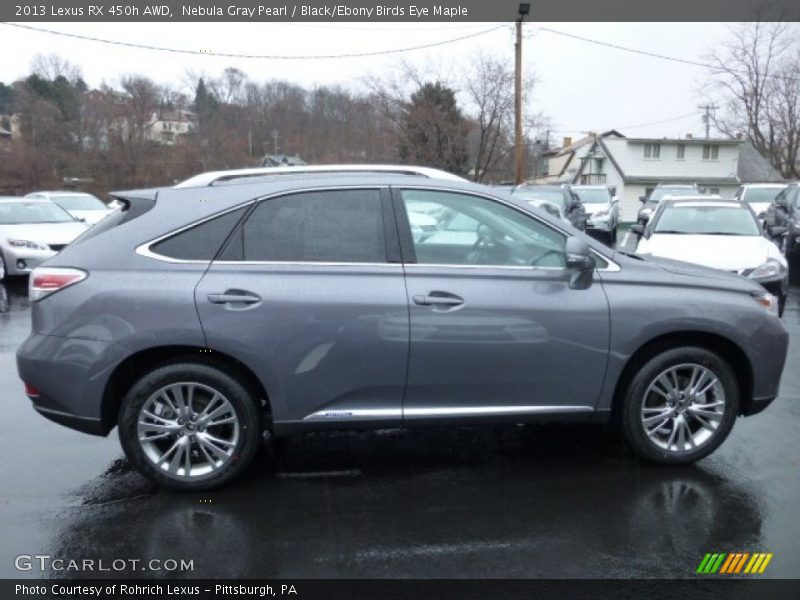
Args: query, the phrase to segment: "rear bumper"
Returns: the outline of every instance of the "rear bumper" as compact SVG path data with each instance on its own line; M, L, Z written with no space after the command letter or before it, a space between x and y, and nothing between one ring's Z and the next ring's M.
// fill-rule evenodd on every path
M17 365L20 378L39 392L36 396L29 396L35 410L50 420L83 432L106 436L114 425L103 415L103 402L106 385L113 370L128 354L125 348L114 343L36 334L31 334L17 351Z

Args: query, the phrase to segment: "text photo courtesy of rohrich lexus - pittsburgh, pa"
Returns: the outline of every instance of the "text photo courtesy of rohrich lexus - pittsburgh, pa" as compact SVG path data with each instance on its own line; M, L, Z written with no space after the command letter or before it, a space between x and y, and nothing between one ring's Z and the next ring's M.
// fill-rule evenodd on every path
M404 3L269 3L166 0L166 4L50 1L0 6L0 450L0 573L3 598L420 598L591 597L682 598L799 597L800 555L800 4L782 0L687 0Z

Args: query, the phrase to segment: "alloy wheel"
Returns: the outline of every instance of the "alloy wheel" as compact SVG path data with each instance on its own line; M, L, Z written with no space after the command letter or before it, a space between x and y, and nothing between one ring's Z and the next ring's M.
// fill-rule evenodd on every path
M189 480L207 475L220 469L230 461L239 441L240 429L239 417L230 401L220 392L207 385L194 382L179 382L162 387L150 396L142 406L137 419L137 437L145 456L153 465L171 478Z
M640 413L641 422L648 439L660 449L672 452L692 451L705 445L715 436L725 414L726 406L725 391L718 375L706 366L688 363L670 367L655 377L646 390Z

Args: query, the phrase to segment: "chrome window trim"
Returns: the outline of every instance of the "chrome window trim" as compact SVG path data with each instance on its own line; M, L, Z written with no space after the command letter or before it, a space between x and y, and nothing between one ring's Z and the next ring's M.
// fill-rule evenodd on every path
M140 256L173 264L210 264L212 260L180 259L166 256L153 251L151 246L180 233L223 215L270 199L287 195L317 191L332 191L352 189L372 189L379 190L392 187L388 185L362 185L352 184L301 188L289 191L285 190L247 201L196 221L143 243L136 247L135 252ZM360 267L391 266L449 268L482 268L512 270L551 270L566 271L566 268L556 267L502 265L491 266L483 265L461 265L402 263L340 262L292 261L213 261L214 264L231 265L260 265ZM433 187L421 185L403 185L400 189L417 189L466 194L498 202L568 237L568 232L543 221L535 215L525 212L518 207L499 198L456 188L442 187ZM608 266L597 271L615 272L620 271L620 266L593 248L592 252L608 263Z
M459 406L399 408L357 409L320 410L304 417L303 421L332 420L349 420L391 418L395 419L406 418L484 416L542 414L586 413L595 411L591 406L575 406L571 405L563 406L501 405L499 406Z

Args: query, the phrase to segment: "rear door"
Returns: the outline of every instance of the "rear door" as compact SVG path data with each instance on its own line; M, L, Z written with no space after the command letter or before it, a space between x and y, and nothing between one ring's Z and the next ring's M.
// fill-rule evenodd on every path
M404 420L501 416L511 419L539 413L589 413L594 410L604 378L609 340L609 317L607 300L599 280L585 289L570 288L571 272L565 269L565 234L532 216L495 199L458 192L411 188L395 190L395 208L403 242L411 331L409 369L404 405ZM418 212L434 218L438 224L426 231L413 233L407 223L421 219L413 215Z
M235 356L256 372L268 393L276 427L307 422L373 421L390 426L399 423L408 356L408 311L396 229L388 189L372 188L317 189L261 199L236 230L218 260L214 261L196 289L196 302L209 347Z

